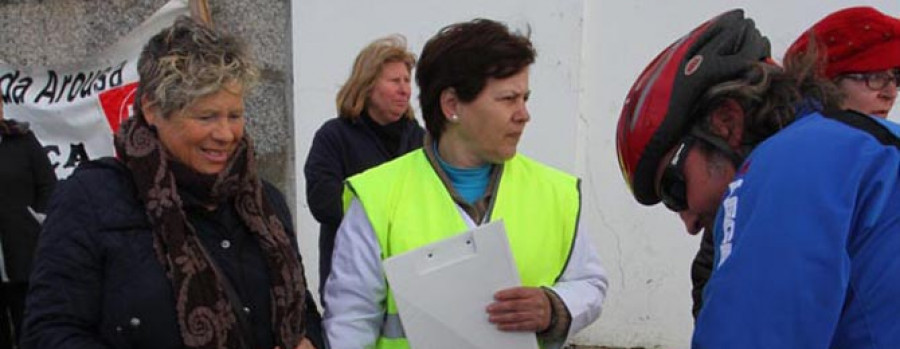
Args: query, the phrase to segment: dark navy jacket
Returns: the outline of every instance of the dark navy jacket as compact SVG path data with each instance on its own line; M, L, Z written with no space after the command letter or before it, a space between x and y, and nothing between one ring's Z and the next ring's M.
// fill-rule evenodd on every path
M343 215L342 202L343 183L345 179L421 147L424 137L424 130L413 120L407 120L403 126L402 133L396 151L389 151L380 140L373 127L361 117L355 119L343 118L334 118L324 123L316 133L304 167L307 202L313 216L320 223L319 252L320 287L323 285L330 271L335 235Z
M40 224L29 211L29 207L38 212L45 212L47 203L56 183L56 177L45 152L33 133L29 132L23 135L3 136L0 140L0 243L6 272L11 282L26 282L29 275L40 229Z
M22 348L183 348L176 317L175 300L171 284L155 254L151 229L142 204L138 200L128 172L123 166L111 159L84 163L66 180L60 183L52 199L39 243L28 297L22 342ZM290 234L294 234L290 213L282 195L271 184L265 183L264 194ZM321 341L320 317L311 296L307 292L307 334L319 348L323 348ZM268 292L265 287L258 287L254 292Z

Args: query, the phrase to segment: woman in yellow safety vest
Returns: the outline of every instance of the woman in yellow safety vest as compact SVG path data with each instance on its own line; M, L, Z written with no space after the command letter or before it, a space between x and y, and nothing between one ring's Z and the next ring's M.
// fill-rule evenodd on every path
M381 260L458 234L489 221L503 219L522 286L497 291L492 304L485 304L487 320L500 330L534 332L544 347L561 347L569 337L598 318L608 283L595 249L579 225L580 196L579 179L518 154L515 149L530 117L526 105L529 95L529 68L537 55L528 37L511 31L503 23L480 19L446 26L426 43L416 69L416 81L420 89L420 103L428 133L422 148L348 179L344 192L346 213L337 234L331 273L325 285L326 316L325 327L332 348L409 348L390 287L385 280Z

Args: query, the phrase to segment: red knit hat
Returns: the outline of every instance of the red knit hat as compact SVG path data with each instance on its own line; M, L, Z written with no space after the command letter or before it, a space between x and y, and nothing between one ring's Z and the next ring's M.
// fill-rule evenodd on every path
M852 7L832 13L815 24L801 35L787 50L784 58L785 62L792 56L806 51L810 37L814 36L820 46L820 54L824 54L823 60L825 77L832 79L842 73L880 71L900 66L900 19L886 15L871 7Z

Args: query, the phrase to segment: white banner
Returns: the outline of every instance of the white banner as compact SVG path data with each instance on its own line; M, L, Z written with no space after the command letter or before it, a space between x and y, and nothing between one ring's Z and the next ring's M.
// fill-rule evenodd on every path
M174 22L179 15L191 15L187 0L171 0L147 20L125 37L98 55L82 63L65 67L17 67L0 63L0 95L3 99L5 118L28 122L45 149L59 179L67 177L81 161L114 155L113 136L120 123L133 114L131 108L138 79L137 70L137 60L142 48L151 37Z

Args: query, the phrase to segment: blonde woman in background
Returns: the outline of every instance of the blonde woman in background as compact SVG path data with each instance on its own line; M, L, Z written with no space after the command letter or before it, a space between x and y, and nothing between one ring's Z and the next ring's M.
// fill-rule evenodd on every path
M425 131L416 122L410 103L411 88L410 73L416 62L413 54L407 50L405 38L397 34L371 41L357 56L349 77L340 90L336 100L338 116L325 122L316 133L304 167L307 201L311 213L320 224L319 254L320 258L320 289L329 275L336 231L343 216L341 198L344 179L421 147Z

